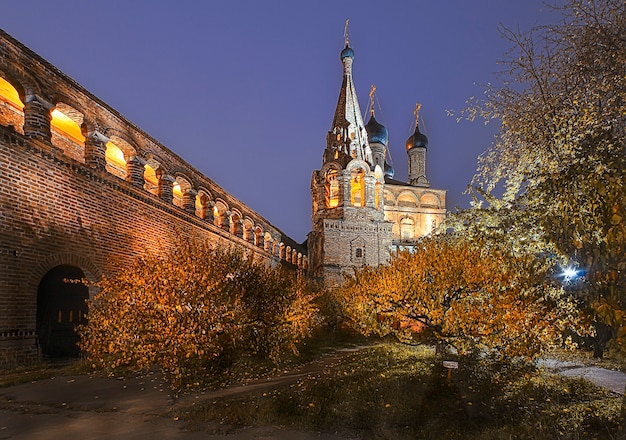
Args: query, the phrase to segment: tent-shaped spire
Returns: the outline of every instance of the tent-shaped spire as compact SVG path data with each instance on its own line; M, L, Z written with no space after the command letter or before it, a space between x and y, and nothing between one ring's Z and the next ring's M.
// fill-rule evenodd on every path
M332 157L348 156L364 160L370 164L372 163L372 156L368 141L352 76L352 66L354 58L354 51L350 46L347 32L348 20L346 20L345 47L341 53L341 59L343 66L343 78L338 101L331 128L327 137L327 150L333 153Z

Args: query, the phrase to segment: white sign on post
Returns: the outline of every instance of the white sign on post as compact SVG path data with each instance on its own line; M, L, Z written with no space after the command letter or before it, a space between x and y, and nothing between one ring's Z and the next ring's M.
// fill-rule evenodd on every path
M459 367L459 366L458 362L454 361L443 361L443 367L450 369L458 369Z

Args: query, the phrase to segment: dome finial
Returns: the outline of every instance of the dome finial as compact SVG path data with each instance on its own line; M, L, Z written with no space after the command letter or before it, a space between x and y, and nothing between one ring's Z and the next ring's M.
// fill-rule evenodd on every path
M419 112L422 106L420 103L416 103L416 106L414 111L415 119L415 126L414 133L407 139L406 144L406 148L407 152L417 147L427 148L428 144L428 140L427 136L421 133L419 129Z
M374 116L375 112L374 99L374 95L376 90L376 86L373 84L372 83L369 95L370 109L370 115L373 116Z
M345 23L344 34L345 43L346 47L349 47L349 40L348 31L349 23L349 19L346 19Z
M415 126L418 127L419 123L419 112L421 108L422 105L420 103L416 103L415 110L414 109L415 121Z

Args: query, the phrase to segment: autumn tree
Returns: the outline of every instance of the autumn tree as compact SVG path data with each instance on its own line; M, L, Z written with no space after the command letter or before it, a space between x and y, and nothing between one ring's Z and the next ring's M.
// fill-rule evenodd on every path
M474 102L467 111L470 118L478 116L501 123L495 143L479 158L478 169L471 183L471 191L475 199L474 209L461 213L455 226L464 225L473 232L503 238L512 246L527 247L576 267L584 277L584 284L580 291L599 331L595 353L601 357L603 349L602 330L609 329L611 334L625 334L626 298L626 192L624 185L626 161L626 4L623 0L568 0L564 7L555 8L562 13L562 21L556 25L536 28L525 34L503 28L502 33L513 44L503 63L506 67L502 86L487 88L485 100Z
M298 342L309 335L319 320L313 294L301 278L281 271L234 250L217 248L199 240L186 241L181 239L173 249L161 255L147 255L113 277L105 277L97 285L99 292L89 303L88 324L80 329L81 347L95 366L111 372L121 368L140 371L156 367L161 369L175 387L188 385L215 371L224 360L231 361L238 356L257 354L277 360L285 350L295 350Z
M489 245L478 240L467 240L457 235L437 235L421 239L414 253L402 252L387 265L361 270L341 288L340 293L346 315L356 328L365 334L394 335L403 341L411 341L416 331L426 330L442 344L454 347L461 352L490 351L499 354L533 356L555 343L560 343L564 330L575 324L577 320L576 307L561 288L550 281L547 265L530 253L515 254L503 246Z

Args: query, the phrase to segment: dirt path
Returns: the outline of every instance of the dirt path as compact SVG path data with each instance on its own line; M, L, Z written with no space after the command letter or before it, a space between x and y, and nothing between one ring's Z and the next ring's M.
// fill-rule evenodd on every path
M127 379L95 376L62 376L4 388L0 388L0 439L28 439L65 440L70 437L92 440L107 439L169 439L182 438L191 440L200 439L248 440L252 439L343 440L338 436L285 430L279 427L267 427L243 429L230 432L228 428L218 424L203 426L203 431L190 430L186 423L170 416L176 409L191 406L198 403L257 390L271 389L278 386L293 383L310 374L322 375L345 357L363 347L337 350L297 369L271 378L259 380L243 385L234 385L223 389L192 394L176 398L162 383L157 374L149 374L143 377Z
M570 377L580 377L588 380L598 386L608 389L616 394L623 395L626 385L626 374L622 372L593 366L587 366L582 363L565 361L561 361L553 359L542 359L537 364L563 376Z

